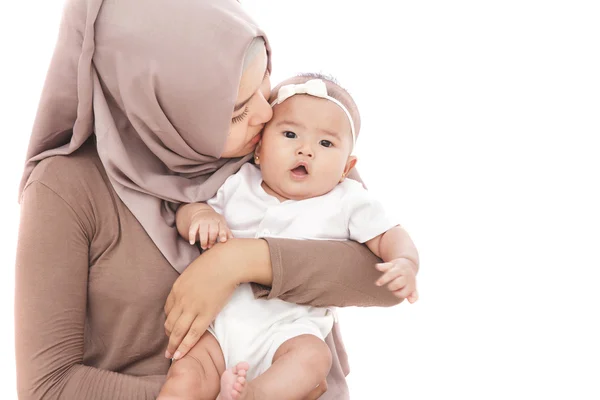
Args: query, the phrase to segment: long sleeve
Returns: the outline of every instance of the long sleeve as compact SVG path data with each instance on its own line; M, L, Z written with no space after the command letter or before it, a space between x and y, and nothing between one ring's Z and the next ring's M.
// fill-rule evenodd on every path
M95 234L90 221L83 220L63 198L42 183L33 181L26 189L22 201L16 268L15 310L17 376L18 391L20 400L39 399L83 399L90 400L155 399L164 380L164 375L139 377L112 372L83 365L84 343L87 304L90 237Z
M402 302L385 288L376 286L375 282L381 273L375 268L375 264L381 262L366 246L352 241L299 240L272 238L264 238L269 244L273 274L273 283L270 289L262 287L254 292L260 297L277 298L299 304L306 304L319 307L335 306L339 307L350 306L392 306Z

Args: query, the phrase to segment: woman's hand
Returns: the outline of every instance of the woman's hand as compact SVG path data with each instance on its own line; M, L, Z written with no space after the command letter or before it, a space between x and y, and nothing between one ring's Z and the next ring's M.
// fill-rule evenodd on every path
M269 250L267 243L263 240L257 239L232 239L224 243L219 243L192 262L175 282L165 304L165 311L167 318L165 324L165 330L170 339L165 355L168 358L180 359L196 344L209 325L229 299L238 284L246 282L255 282L270 286L272 282L272 275Z

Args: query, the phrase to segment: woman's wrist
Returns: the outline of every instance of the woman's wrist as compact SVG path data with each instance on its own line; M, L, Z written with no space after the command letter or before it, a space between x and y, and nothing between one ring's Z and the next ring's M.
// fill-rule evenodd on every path
M254 282L266 286L271 286L273 278L269 247L268 243L264 240L260 239L249 239L233 238L224 243L219 243L209 250L206 255L214 251L213 255L218 257L220 265L225 262L224 267L228 269L230 276L234 279L236 284Z

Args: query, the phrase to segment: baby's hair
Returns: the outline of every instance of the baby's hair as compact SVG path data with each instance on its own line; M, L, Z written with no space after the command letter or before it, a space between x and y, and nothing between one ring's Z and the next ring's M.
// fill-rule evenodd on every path
M298 74L294 77L287 79L276 86L272 92L270 102L274 101L280 86L291 83L296 84L303 83L313 79L320 79L324 81L327 87L328 95L341 102L349 111L354 122L356 134L358 136L361 124L360 115L358 108L354 100L348 90L341 86L338 80L331 75L322 73L309 72Z
M322 80L330 82L338 86L343 89L339 83L339 81L332 75L319 72L320 73L309 72L305 73L300 73L296 75L300 77L305 77L313 79L322 79Z

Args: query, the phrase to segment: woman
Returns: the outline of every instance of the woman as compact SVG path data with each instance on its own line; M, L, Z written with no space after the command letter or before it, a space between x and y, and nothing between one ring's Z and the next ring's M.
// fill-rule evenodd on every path
M236 171L250 156L226 159L220 157L253 151L259 131L272 114L265 99L269 90L267 49L256 44L266 42L265 36L234 0L203 0L168 2L157 0L135 1L69 0L65 10L57 47L49 70L30 143L21 194L21 213L16 276L16 340L18 388L20 399L155 399L170 365L164 356L169 338L160 333L165 323L164 310L179 313L166 327L173 347L185 337L188 344L210 322L239 282L257 282L256 295L319 306L392 305L400 301L387 291L372 284L380 274L373 267L378 260L364 247L355 243L266 239L236 239L215 247L196 260L199 251L178 237L174 224L174 211L180 202L197 202L211 197L228 176ZM320 386L314 397L327 389L323 398L347 398L347 360L336 328L327 340L333 355L333 365L326 384ZM223 149L227 135L240 135L240 149Z

